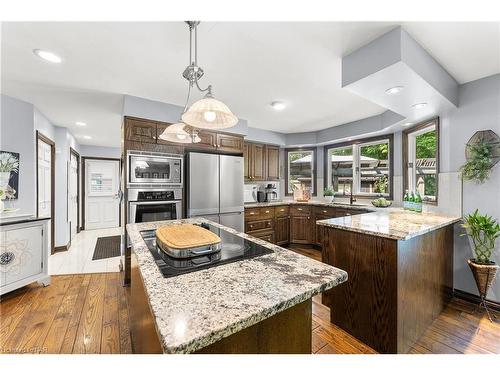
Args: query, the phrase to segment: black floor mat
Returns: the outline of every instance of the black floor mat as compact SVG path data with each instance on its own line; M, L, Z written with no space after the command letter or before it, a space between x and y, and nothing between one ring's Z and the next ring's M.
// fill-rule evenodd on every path
M92 260L97 260L115 257L120 255L121 235L116 236L100 237L97 240L95 248L93 255Z

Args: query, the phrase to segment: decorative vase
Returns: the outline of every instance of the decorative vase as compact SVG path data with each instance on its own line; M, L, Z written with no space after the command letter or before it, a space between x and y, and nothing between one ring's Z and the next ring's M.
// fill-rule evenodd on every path
M492 284L495 279L499 266L493 262L486 264L476 263L474 259L469 259L468 264L473 274L479 294L481 301L480 306L482 305L486 310L489 320L493 321L488 308L485 300L488 292Z
M5 189L8 185L10 178L10 173L12 172L8 171L10 172L0 172L0 188L4 188Z

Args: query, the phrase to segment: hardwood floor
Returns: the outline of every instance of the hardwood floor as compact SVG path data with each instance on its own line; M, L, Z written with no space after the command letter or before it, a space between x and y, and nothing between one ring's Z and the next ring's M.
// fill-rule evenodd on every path
M132 353L129 329L129 317L126 289L121 286L119 273L95 273L58 276L53 276L51 286L45 287L33 284L1 297L0 308L0 353Z
M468 353L500 354L500 323L498 319L495 323L490 322L483 310L477 311L475 305L454 297L450 303L419 340L410 350L410 354L453 354ZM330 322L330 313L329 308L321 304L321 299L319 295L313 298L313 318L312 335L313 345L312 352L318 354L329 353L362 354L375 353L375 351ZM321 257L321 252L313 247L303 246L293 246L288 249L320 261ZM496 315L500 316L497 311Z
M129 329L128 289L121 286L119 273L97 273L57 276L53 276L51 286L45 287L34 284L0 297L0 353L132 353ZM462 300L454 299L410 351L417 354L436 353L500 353L500 323L491 323L483 312L474 312L475 306ZM375 353L374 350L331 323L329 309L321 303L321 296L314 296L312 306L312 352L316 354L362 354ZM319 260L320 251L310 247L293 247L292 250Z

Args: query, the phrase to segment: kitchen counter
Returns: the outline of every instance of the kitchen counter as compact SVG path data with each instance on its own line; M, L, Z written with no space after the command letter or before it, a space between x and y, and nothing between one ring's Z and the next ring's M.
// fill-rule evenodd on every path
M163 353L187 353L199 350L260 322L268 319L308 300L313 296L346 281L348 273L336 268L204 219L186 219L182 220L133 224L128 224L127 229L133 251L137 258L138 266ZM274 253L242 261L236 262L170 278L163 278L151 254L141 236L140 231L154 229L164 225L176 225L182 223L200 223L206 222L271 249Z
M397 240L407 240L412 238L438 229L460 221L460 217L447 216L433 213L417 213L404 210L401 208L381 208L365 214L341 217L317 221L317 224L344 230L372 235Z
M18 224L33 222L39 221L50 220L50 218L39 218L32 214L23 214L15 212L16 213L1 213L0 216L0 226Z
M246 208L271 207L275 206L294 205L305 205L318 206L331 207L346 208L356 210L356 209L370 211L374 211L377 209L371 205L357 204L351 205L347 203L334 202L330 203L322 201L316 200L312 200L305 202L299 202L291 200L287 200L283 201L263 202L249 203L245 203L244 206Z

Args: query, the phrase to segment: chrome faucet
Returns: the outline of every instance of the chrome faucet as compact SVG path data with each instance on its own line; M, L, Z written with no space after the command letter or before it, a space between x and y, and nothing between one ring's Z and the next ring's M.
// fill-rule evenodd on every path
M350 205L353 205L354 202L356 202L356 198L354 198L353 193L353 181L351 181L350 186Z

